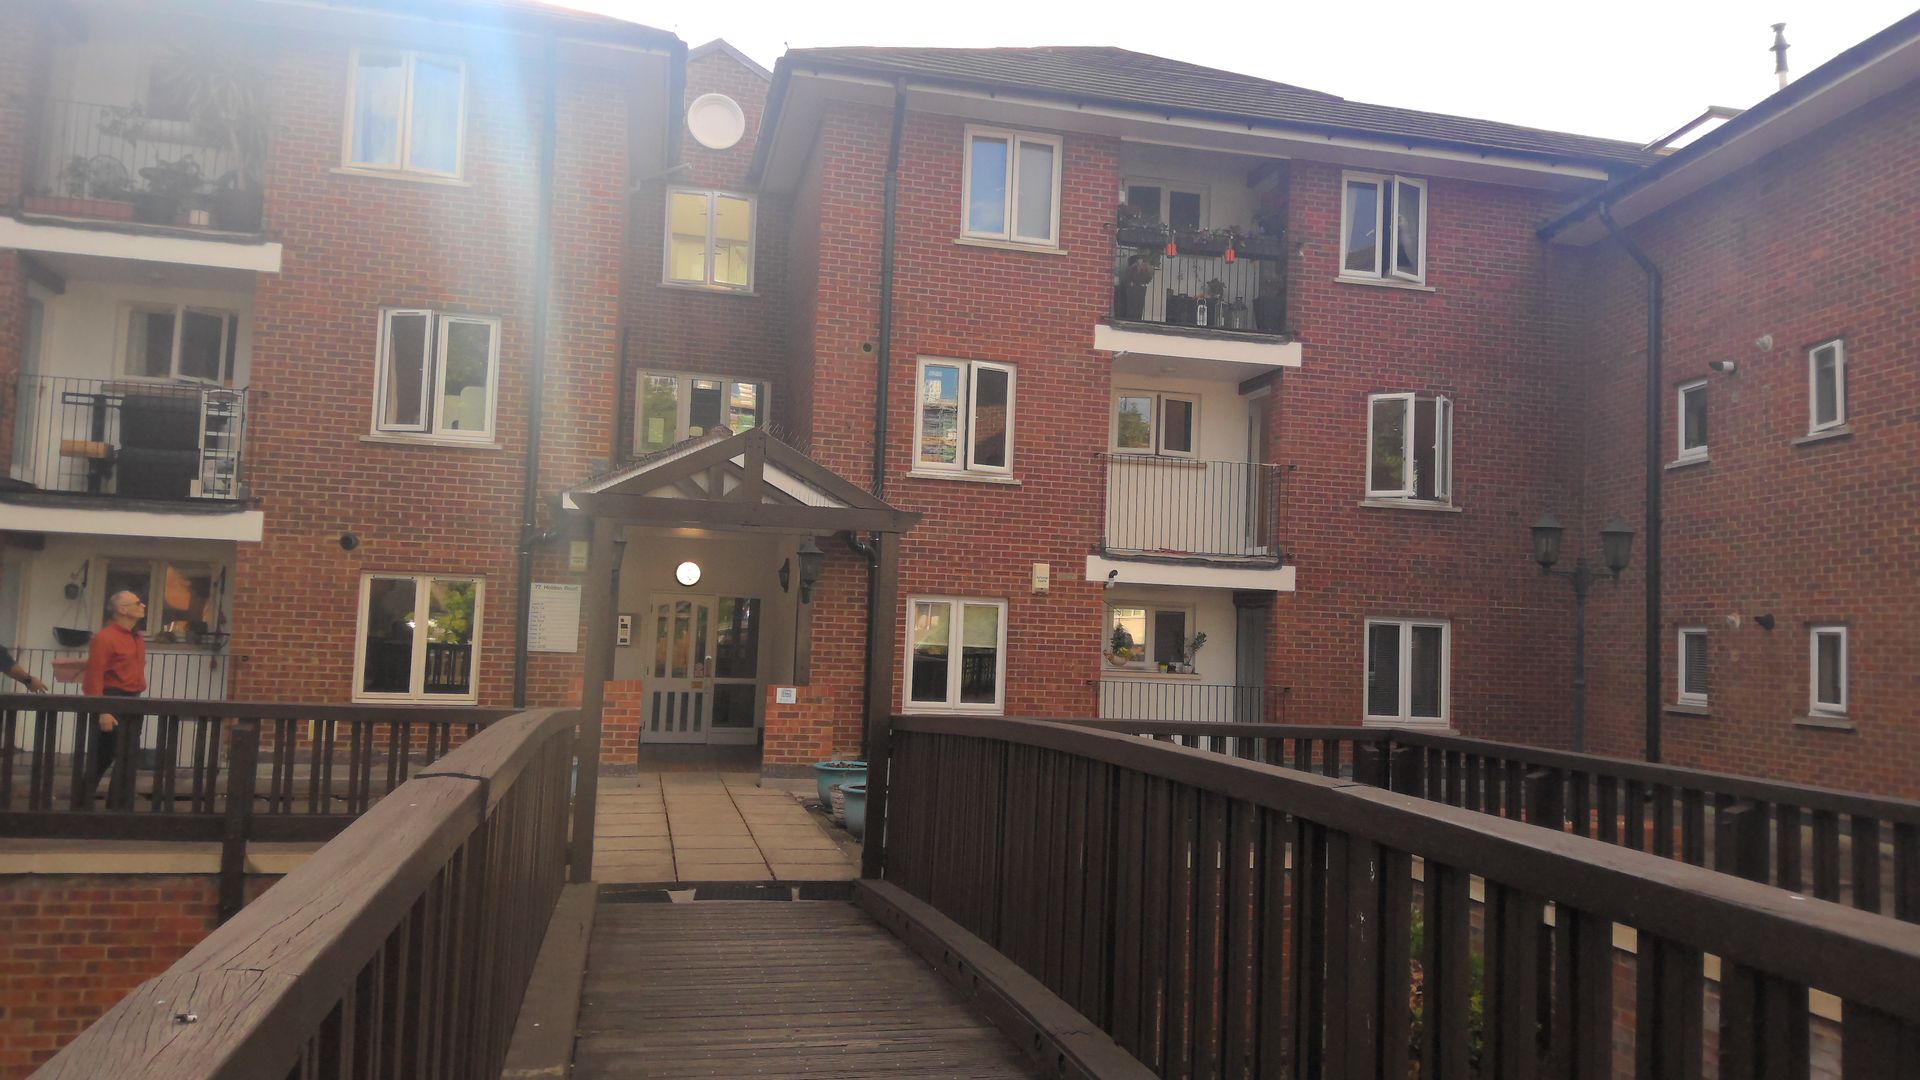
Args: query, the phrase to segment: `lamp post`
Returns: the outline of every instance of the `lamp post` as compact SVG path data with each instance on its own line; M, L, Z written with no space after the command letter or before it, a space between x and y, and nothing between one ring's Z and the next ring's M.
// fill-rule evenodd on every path
M1586 679L1585 650L1586 603L1592 584L1600 577L1589 565L1584 554L1578 557L1572 570L1554 570L1564 529L1551 514L1546 514L1531 528L1535 559L1544 573L1569 579L1576 597L1576 616L1572 697L1571 743L1573 752L1584 752ZM1634 532L1617 516L1601 531L1602 549L1608 571L1615 583L1629 563Z

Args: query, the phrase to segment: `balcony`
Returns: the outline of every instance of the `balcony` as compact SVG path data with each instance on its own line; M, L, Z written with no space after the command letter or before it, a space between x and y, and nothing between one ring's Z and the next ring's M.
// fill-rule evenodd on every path
M1286 247L1284 234L1249 229L1175 230L1154 221L1123 221L1115 228L1115 292L1112 316L1116 324L1144 324L1212 334L1282 336L1286 331Z
M50 99L43 101L38 154L19 205L25 214L250 234L262 231L263 193L259 175L263 141L217 119L156 116L144 104L113 105Z
M1210 461L1136 454L1103 454L1107 472L1107 501L1102 549L1109 555L1171 559L1215 559L1275 563L1281 558L1277 535L1279 466L1237 461Z
M242 502L247 496L241 462L249 391L212 384L21 375L16 382L10 485L0 484L10 495L26 492L133 500Z
M1152 722L1271 724L1284 723L1284 695L1282 687L1253 684L1218 684L1139 677L1102 679L1097 682L1098 714L1101 719Z

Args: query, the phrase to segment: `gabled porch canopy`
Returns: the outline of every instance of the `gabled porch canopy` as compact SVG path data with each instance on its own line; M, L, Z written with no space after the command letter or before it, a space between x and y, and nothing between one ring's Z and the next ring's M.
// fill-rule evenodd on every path
M919 513L898 510L758 428L735 435L723 429L708 437L686 443L592 478L569 493L564 501L593 520L586 598L587 644L580 716L581 758L575 807L571 873L573 881L590 880L604 687L613 670L616 544L627 527L684 528L825 535L842 532L872 534L867 625L865 755L869 761L885 762L896 671L900 536L919 522ZM869 775L868 807L884 815L885 771ZM868 848L868 870L877 871L878 844Z
M569 501L596 519L636 525L728 529L770 528L784 531L827 533L846 531L901 534L915 526L921 515L894 508L758 428L734 435L722 430L712 437L688 442L591 479L569 494Z

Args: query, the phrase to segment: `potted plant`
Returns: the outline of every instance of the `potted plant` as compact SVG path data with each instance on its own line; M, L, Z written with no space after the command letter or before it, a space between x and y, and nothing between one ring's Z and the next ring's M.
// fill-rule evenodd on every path
M1197 308L1192 322L1199 326L1223 327L1226 322L1226 316L1224 299L1225 283L1220 278L1209 279L1204 288L1204 300Z
M1115 626L1110 634L1109 649L1103 654L1110 665L1117 668L1125 666L1134 660L1135 645L1131 636L1123 627Z
M1157 251L1165 246L1169 234L1165 226L1153 218L1142 208L1123 203L1118 207L1118 220L1115 225L1116 245L1123 248Z
M1121 282L1116 313L1123 320L1138 321L1144 317L1147 293L1158 270L1151 253L1137 252L1129 257L1126 265L1121 272Z
M134 219L143 223L171 225L177 222L190 199L207 187L200 167L190 153L172 161L165 161L139 170L141 177L147 181L147 188L134 194Z
M1267 228L1263 226L1261 232L1251 232L1240 234L1236 241L1237 254L1243 257L1258 259L1279 258L1284 256L1284 234Z
M1195 633L1191 638L1183 642L1181 648L1184 672L1190 674L1195 672L1195 659L1199 650L1207 643L1208 637L1205 631Z
M259 231L263 220L265 158L270 128L265 104L264 79L248 53L236 45L202 46L194 50L176 48L159 75L162 88L173 98L184 103L197 138L206 145L224 150L231 163L215 181L206 201L215 227L230 231Z

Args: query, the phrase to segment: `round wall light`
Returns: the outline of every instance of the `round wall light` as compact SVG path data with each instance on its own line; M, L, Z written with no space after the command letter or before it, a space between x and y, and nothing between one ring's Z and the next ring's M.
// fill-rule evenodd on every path
M683 586L693 586L700 581L702 574L702 568L697 562L689 560L678 564L675 570L675 579Z
M729 149L736 145L745 134L746 123L743 110L738 103L724 94L708 93L700 96L691 103L686 114L686 129L700 145L710 150L721 151Z

